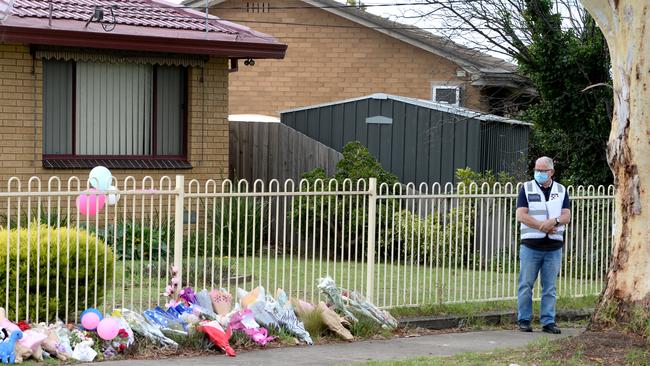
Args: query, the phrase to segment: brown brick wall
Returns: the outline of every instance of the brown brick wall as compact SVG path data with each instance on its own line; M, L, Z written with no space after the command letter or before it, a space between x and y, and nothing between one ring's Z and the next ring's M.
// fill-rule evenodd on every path
M424 99L431 99L431 84L437 83L463 86L461 105L476 109L486 109L480 98L480 92L477 88L466 85L467 78L456 78L456 71L460 68L450 61L375 30L360 25L322 9L306 8L307 4L298 0L277 2L278 6L289 7L295 6L303 9L273 9L274 1L270 1L271 13L248 13L244 10L220 8L246 7L246 0L228 0L213 9L213 13L223 18L245 24L256 30L272 35L289 46L284 60L257 60L254 67L245 66L240 59L238 72L231 74L230 83L230 114L251 113L277 115L279 110L356 97L381 92ZM348 28L312 27L295 25L255 23L255 22L324 24L350 27Z
M6 189L8 179L13 176L18 176L26 187L28 177L40 176L45 186L49 177L55 175L59 176L64 180L73 175L86 179L89 170L42 169L42 62L37 59L34 65L35 74L31 74L33 62L27 46L14 44L0 44L0 134L0 191ZM186 180L197 178L202 180L210 178L219 179L227 176L228 160L228 128L227 115L228 95L227 91L228 83L227 60L222 58L212 58L205 66L204 83L200 83L201 69L193 68L190 73L189 94L189 104L188 157L194 169L186 170L131 170L113 169L112 173L120 181L127 176L133 176L139 179L151 175L156 181L162 176L186 175Z

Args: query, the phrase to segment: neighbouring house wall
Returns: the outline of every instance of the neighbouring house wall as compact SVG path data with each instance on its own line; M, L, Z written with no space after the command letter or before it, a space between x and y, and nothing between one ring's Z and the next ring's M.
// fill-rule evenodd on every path
M301 7L297 9L273 9L274 1L270 1L271 9L269 13L246 12L246 0L228 0L215 7L212 11L217 16L250 26L259 31L272 35L289 46L284 60L257 60L253 67L243 65L243 60L239 60L239 70L230 76L230 97L229 108L231 114L246 114L250 113L278 115L281 110L350 98L381 92L430 100L432 96L431 83L445 83L464 86L461 92L461 106L486 111L488 106L481 98L480 90L468 84L469 77L457 78L456 71L460 68L450 61L370 28L365 27L322 9L311 8L304 2L296 0L283 1L277 6L286 7ZM281 23L327 24L341 27L316 27L285 24ZM245 9L219 9L242 7Z
M42 60L33 61L27 45L13 44L0 44L0 191L5 190L10 177L17 176L23 181L24 188L30 176L40 176L45 187L50 176L57 175L64 180L73 174L86 180L89 170L47 169L42 168ZM211 58L205 67L202 84L200 68L192 68L189 75L188 146L188 159L192 165L193 169L171 170L161 170L113 169L112 174L120 181L129 175L141 179L146 176L151 176L157 182L161 176L173 176L177 174L184 174L187 180L195 178L202 180L209 179L221 179L227 177L228 172L229 132L227 117L228 87L227 58Z

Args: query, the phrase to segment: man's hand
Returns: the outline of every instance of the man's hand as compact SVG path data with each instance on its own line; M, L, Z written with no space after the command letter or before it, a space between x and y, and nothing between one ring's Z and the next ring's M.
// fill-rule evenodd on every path
M554 218L552 219L548 219L542 222L539 228L540 231L547 233L554 233L556 228L555 229L555 225L556 223Z

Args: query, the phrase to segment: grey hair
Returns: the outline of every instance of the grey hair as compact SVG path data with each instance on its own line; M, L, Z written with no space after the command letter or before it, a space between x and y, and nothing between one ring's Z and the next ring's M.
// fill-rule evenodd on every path
M549 169L553 169L554 171L554 165L553 161L550 157L544 156L537 159L537 162L541 162L545 164Z

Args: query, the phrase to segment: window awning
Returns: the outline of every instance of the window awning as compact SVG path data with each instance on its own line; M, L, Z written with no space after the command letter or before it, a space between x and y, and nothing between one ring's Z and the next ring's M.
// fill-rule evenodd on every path
M126 52L117 52L113 50L108 50L85 48L74 48L43 46L35 46L34 50L36 58L67 61L90 62L117 63L156 64L170 66L188 66L201 67L205 65L207 57L190 55Z

